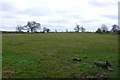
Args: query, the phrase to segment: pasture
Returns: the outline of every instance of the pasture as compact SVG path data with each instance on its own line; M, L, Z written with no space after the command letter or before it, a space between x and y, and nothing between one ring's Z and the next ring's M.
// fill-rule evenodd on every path
M95 77L98 74L106 76L112 78L116 78L118 73L118 46L118 36L115 34L106 34L86 33L37 33L33 34L2 34L2 74L3 78L9 77L14 78L75 78L73 77L79 78L85 76L89 78ZM112 67L114 70L113 71L109 71L105 69L103 69L95 65L94 66L94 61L108 61L111 63ZM78 62L73 60L71 59L75 57L74 56L80 57L82 61Z

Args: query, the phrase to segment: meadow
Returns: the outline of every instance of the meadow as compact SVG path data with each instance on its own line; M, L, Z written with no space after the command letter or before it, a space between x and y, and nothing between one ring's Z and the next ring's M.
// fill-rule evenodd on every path
M118 75L118 35L116 34L106 34L86 33L36 33L32 34L2 34L2 74L3 78L9 78L7 77L16 78L78 78L86 76L89 78L95 77L98 74L106 76L110 78L116 78ZM107 70L94 65L94 61L108 61L112 64L113 71L109 71ZM74 56L81 58L81 61L73 61Z

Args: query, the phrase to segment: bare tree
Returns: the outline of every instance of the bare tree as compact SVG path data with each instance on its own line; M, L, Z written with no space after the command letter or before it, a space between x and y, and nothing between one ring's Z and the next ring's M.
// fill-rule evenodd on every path
M85 32L86 29L82 26L80 27L81 26L76 24L76 27L74 28L75 32L79 32L81 29L81 32Z
M99 27L96 31L96 33L102 34L102 32L100 28Z
M101 27L101 31L104 32L108 32L108 29L106 25L104 24L102 24Z
M51 30L49 28L44 27L43 30L44 34L46 32L48 32Z
M34 32L41 27L40 23L36 23L35 21L28 21L27 25L24 26L30 28L27 30L30 30L32 34L32 32Z
M57 29L55 29L56 34L57 33Z
M77 23L75 29L74 27L75 32L79 32L80 29L80 25L77 25Z
M21 25L17 25L16 29L18 32L22 32L23 28Z
M120 29L120 27L118 25L114 24L113 26L112 24L112 28L111 31L114 32L118 32Z
M81 32L85 32L86 29L82 26L83 27L80 27Z
M66 29L66 32L68 32L68 29Z

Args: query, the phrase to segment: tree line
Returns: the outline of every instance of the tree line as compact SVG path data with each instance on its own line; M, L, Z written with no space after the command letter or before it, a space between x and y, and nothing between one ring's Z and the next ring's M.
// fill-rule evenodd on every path
M28 33L32 33L37 32L38 29L41 29L41 24L34 21L28 21L26 25L22 26L21 25L17 25L16 29L18 33L19 32L23 32L23 30L27 30ZM99 34L106 33L110 33L110 32L114 33L112 32L116 33L120 33L120 27L119 26L115 24L110 27L112 27L111 30L108 30L108 27L104 24L102 24L101 27L96 30L96 33L101 33ZM79 31L83 32L86 32L86 29L84 27L77 24L76 24L74 28L75 32L81 32ZM50 32L50 29L46 27L43 27L43 28L42 32L44 33L48 32L46 33ZM57 29L55 29L55 32L57 32ZM68 29L66 29L66 32L68 32Z
M108 28L105 24L102 24L101 27L96 30L96 33L102 34L103 33L120 33L120 27L119 26L115 24L110 27L112 27L109 31Z

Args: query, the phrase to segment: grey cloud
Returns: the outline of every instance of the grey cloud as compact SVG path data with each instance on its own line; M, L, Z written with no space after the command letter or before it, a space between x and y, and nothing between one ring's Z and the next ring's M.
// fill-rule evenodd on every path
M83 16L75 15L65 15L67 16L63 15L61 19L52 20L48 21L48 23L52 23L63 24L71 24L71 21L70 20L76 19L80 22L78 23L84 24L93 23L91 22L100 21L98 20L87 20L82 17ZM73 23L72 22L72 24L73 24Z
M71 24L70 20L75 19L81 20L83 19L79 16L74 15L70 15L66 16L65 15L61 16L62 18L61 19L57 19L48 21L50 23L65 24Z
M53 14L52 13L50 9L46 8L30 8L28 9L27 9L23 11L19 11L18 13L21 14L25 14L31 16L45 16Z
M72 19L79 19L77 20L83 19L82 16L74 14L72 15L68 15L64 16L65 18Z
M86 23L90 23L95 21L92 20L82 20L79 22Z
M8 22L13 26L5 25L10 27L6 27L3 29L7 28L6 29L14 28L16 27L11 24L21 24L23 25L27 23L27 20L26 22L22 21L21 16L23 16L23 17L27 15L28 16L36 17L37 19L37 16L47 16L45 17L50 16L52 19L52 15L54 19L46 20L47 19L40 20L40 23L43 23L47 24L42 26L46 26L54 29L57 25L57 28L62 29L61 27L64 27L61 25L64 25L66 27L65 25L68 24L75 24L71 21L75 21L74 20L80 23L80 26L82 23L83 27L85 25L93 25L93 22L95 25L96 21L97 23L99 22L100 24L100 21L94 20L89 20L89 17L80 16L82 15L80 13L84 11L84 9L82 9L78 6L79 7L74 7L67 10L61 9L59 11L59 9L48 6L49 5L40 4L38 4L43 6L37 6L39 7L31 6L25 8L27 9L20 9L16 7L15 6L12 2L8 2L8 1L6 2L2 1L4 2L0 2L0 13L2 13L1 18L3 18L6 24L8 24L6 20L9 19L10 19L11 22ZM90 5L97 7L101 7L101 8L112 5L113 4L109 2L107 3L98 2L97 0L95 1L89 2ZM101 16L107 18L112 19L117 19L117 15L103 15ZM15 19L15 23L11 21L11 19ZM59 16L59 18L56 17Z
M40 7L34 8L34 7L22 10L17 9L14 5L13 3L9 2L0 2L0 10L2 14L1 17L4 18L14 18L18 16L16 15L22 15L35 16L43 16L52 15L52 14L51 10L47 7Z
M13 3L8 1L8 2L1 1L0 4L0 8L1 18L4 19L11 19L16 18L17 13L16 13L18 10Z
M63 19L59 19L61 20L52 20L47 22L51 23L55 23L60 24L67 23L67 20Z
M106 3L102 2L97 2L97 0L96 1L92 2L94 1L88 3L90 4L97 7L105 7L110 6L114 3L108 3L110 2Z
M0 2L0 11L11 11L15 10L15 7L12 3L8 2Z
M96 20L91 19L93 20L86 20L84 19L79 22L81 22L87 24L85 23L90 23L97 22L100 21L96 19Z
M5 30L12 31L10 30L14 31L15 30L14 25L3 25L2 28L2 30Z
M112 19L118 19L118 16L116 15L103 15L101 16L107 18Z
M3 18L8 18L9 19L16 18L16 15L14 14L7 13L5 14L4 14L0 17Z

